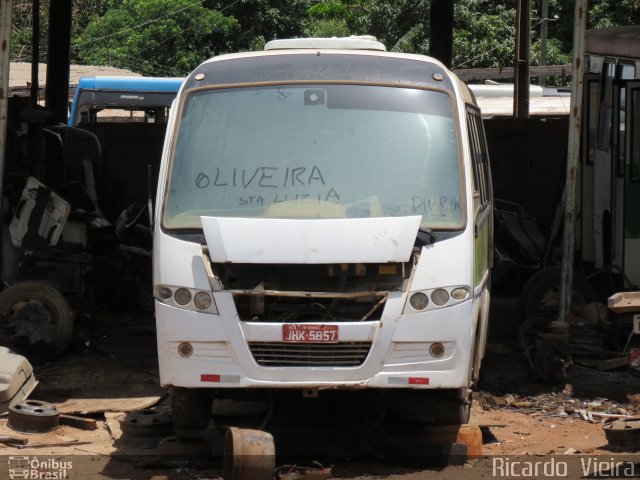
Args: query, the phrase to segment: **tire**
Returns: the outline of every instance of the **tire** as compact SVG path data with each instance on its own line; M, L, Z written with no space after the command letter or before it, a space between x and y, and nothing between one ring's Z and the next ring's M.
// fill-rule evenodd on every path
M58 356L65 351L71 341L73 333L74 313L64 296L55 288L43 282L27 281L10 286L0 293L0 336L11 348L24 355L31 360L40 362L50 360Z
M539 271L526 282L521 293L519 303L519 312L522 321L534 316L540 316L555 317L559 312L561 267L550 267ZM597 300L597 294L590 282L581 273L573 271L573 289L570 313L577 314L587 304Z
M471 408L472 398L467 388L462 389L450 390L443 391L441 396L434 405L436 421L440 425L460 425L468 423L471 413Z
M428 424L433 425L459 425L468 423L471 412L471 397L467 388L460 389L436 390L421 392L412 392L392 398L388 402L388 409L403 420L422 425Z
M180 439L188 439L197 437L209 426L211 415L212 399L208 391L202 389L178 387L172 387L170 391L170 397L172 414L176 436Z

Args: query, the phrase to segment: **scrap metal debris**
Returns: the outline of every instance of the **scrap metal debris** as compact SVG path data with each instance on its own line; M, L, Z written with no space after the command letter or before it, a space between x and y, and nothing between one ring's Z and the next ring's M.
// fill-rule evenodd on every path
M636 451L640 450L640 418L634 418L620 419L605 425L603 428L608 444L608 448L626 451Z
M169 414L150 409L136 412L131 412L119 418L120 426L123 434L122 440L131 446L139 448L155 448L158 444L160 440L173 434L173 422Z
M28 444L28 440L27 438L23 438L15 437L7 435L0 435L0 443L3 444L10 446L26 445Z
M324 467L317 462L312 462L316 465L312 467L306 467L295 465L283 465L277 469L278 480L325 480L332 477L332 471L331 467Z
M43 433L53 430L59 426L59 420L60 414L54 405L42 401L34 400L29 400L25 402L16 404L10 407L7 426L15 431L23 433Z
M632 406L628 405L624 406L616 402L605 399L595 399L590 401L577 399L566 393L552 393L520 398L511 394L502 396L498 396L483 392L474 393L474 399L483 410L511 409L543 417L578 418L591 423L603 423L612 419L623 419L632 417L636 412L632 411Z

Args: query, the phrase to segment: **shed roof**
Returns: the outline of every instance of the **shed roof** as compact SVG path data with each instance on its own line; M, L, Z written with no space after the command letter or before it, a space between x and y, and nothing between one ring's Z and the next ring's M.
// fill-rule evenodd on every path
M70 65L70 85L76 85L81 77L92 76L141 76L129 70L105 66L77 65ZM31 81L31 64L26 62L11 62L10 67L10 71L9 88L23 88L28 86ZM46 83L46 63L39 63L39 82L43 87Z
M589 30L586 34L586 38L585 49L588 54L593 54L603 56L608 56L620 58L640 59L640 25L634 25L632 26L626 26L612 27L603 29Z

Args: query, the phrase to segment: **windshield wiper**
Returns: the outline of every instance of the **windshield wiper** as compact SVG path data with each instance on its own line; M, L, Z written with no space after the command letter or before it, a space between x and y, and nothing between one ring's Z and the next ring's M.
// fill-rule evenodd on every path
M420 227L416 237L415 246L426 246L435 243L436 239L436 235L432 229L424 227Z

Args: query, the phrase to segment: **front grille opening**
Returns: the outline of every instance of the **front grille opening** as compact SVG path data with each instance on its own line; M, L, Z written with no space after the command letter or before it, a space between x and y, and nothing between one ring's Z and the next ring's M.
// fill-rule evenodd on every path
M345 342L334 344L319 344L313 343L295 344L276 342L251 342L249 346L252 354L258 365L268 367L354 367L362 365L365 361L371 347L371 342Z
M370 295L351 298L337 297L331 298L276 296L253 294L239 294L233 294L235 304L240 320L244 321L285 322L328 322L380 320L383 312L386 295Z

